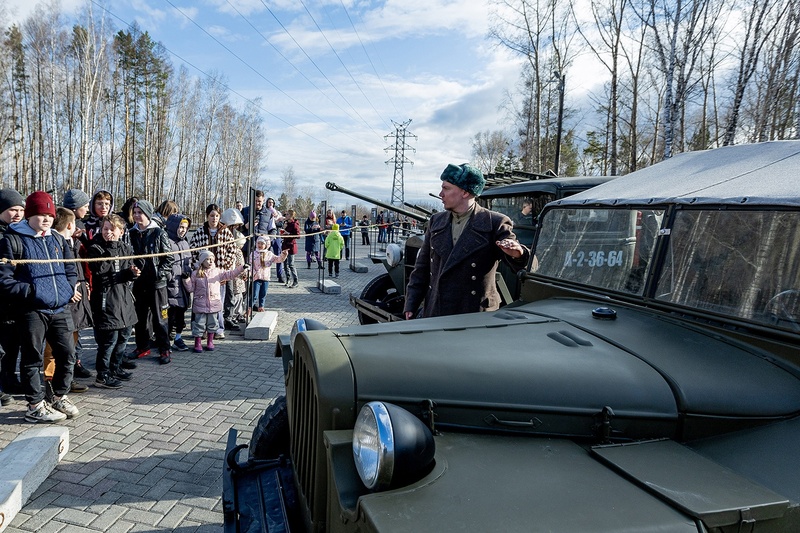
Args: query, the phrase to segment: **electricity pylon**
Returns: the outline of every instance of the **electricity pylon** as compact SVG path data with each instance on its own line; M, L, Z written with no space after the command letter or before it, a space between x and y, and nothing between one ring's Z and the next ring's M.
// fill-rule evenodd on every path
M409 160L405 155L405 150L417 151L407 143L405 138L410 137L417 140L417 136L407 131L407 126L411 123L411 118L401 124L394 121L392 121L396 129L394 133L386 135L385 140L393 136L395 139L394 147L390 146L384 149L388 152L393 149L395 155L385 162L387 165L392 162L394 163L394 175L391 202L392 205L402 207L404 204L404 163L410 163L413 167L413 161Z

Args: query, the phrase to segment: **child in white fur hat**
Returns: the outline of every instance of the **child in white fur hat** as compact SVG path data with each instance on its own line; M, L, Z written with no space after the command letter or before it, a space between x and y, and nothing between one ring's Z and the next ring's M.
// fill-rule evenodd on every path
M283 263L286 259L288 255L288 250L284 250L280 255L275 255L270 248L270 240L268 236L263 235L258 237L255 250L253 250L250 259L253 271L253 310L260 312L264 311L264 306L271 274L271 266L276 263Z

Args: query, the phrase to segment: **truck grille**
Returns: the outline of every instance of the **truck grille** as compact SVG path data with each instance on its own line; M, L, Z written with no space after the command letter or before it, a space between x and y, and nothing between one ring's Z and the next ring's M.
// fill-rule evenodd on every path
M320 441L318 433L318 401L314 378L303 357L295 356L291 395L291 403L293 407L290 420L292 441L290 446L291 456L296 469L298 483L311 515L315 516L315 501L316 479L315 472L317 465L318 445Z

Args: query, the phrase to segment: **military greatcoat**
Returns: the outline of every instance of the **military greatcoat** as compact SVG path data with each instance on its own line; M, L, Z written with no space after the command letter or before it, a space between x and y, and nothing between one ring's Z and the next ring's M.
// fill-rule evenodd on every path
M450 212L437 213L432 216L406 290L405 311L415 312L423 303L423 317L441 316L495 310L499 308L501 300L495 281L495 274L499 261L506 261L516 270L523 268L529 260L530 251L523 246L525 251L519 259L512 259L497 246L496 241L516 238L512 230L512 222L507 216L484 208L476 204L475 209L457 242L453 244Z

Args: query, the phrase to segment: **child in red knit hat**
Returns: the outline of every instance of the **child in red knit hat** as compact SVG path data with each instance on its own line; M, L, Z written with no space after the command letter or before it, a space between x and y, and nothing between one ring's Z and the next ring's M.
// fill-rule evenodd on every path
M30 422L56 422L79 415L79 410L66 398L72 381L75 358L72 330L72 318L67 305L76 296L77 274L75 262L64 262L65 259L73 259L73 253L63 237L51 229L56 213L56 208L51 196L42 190L29 195L25 203L25 220L10 224L4 239L0 243L0 257L12 260L46 260L15 265L6 262L0 265L0 294L19 309L15 325L28 334L21 336L21 355L20 370L22 387L28 403L25 419ZM39 374L43 365L43 347L45 339L50 343L57 365L52 381L54 395L52 405L45 401Z

